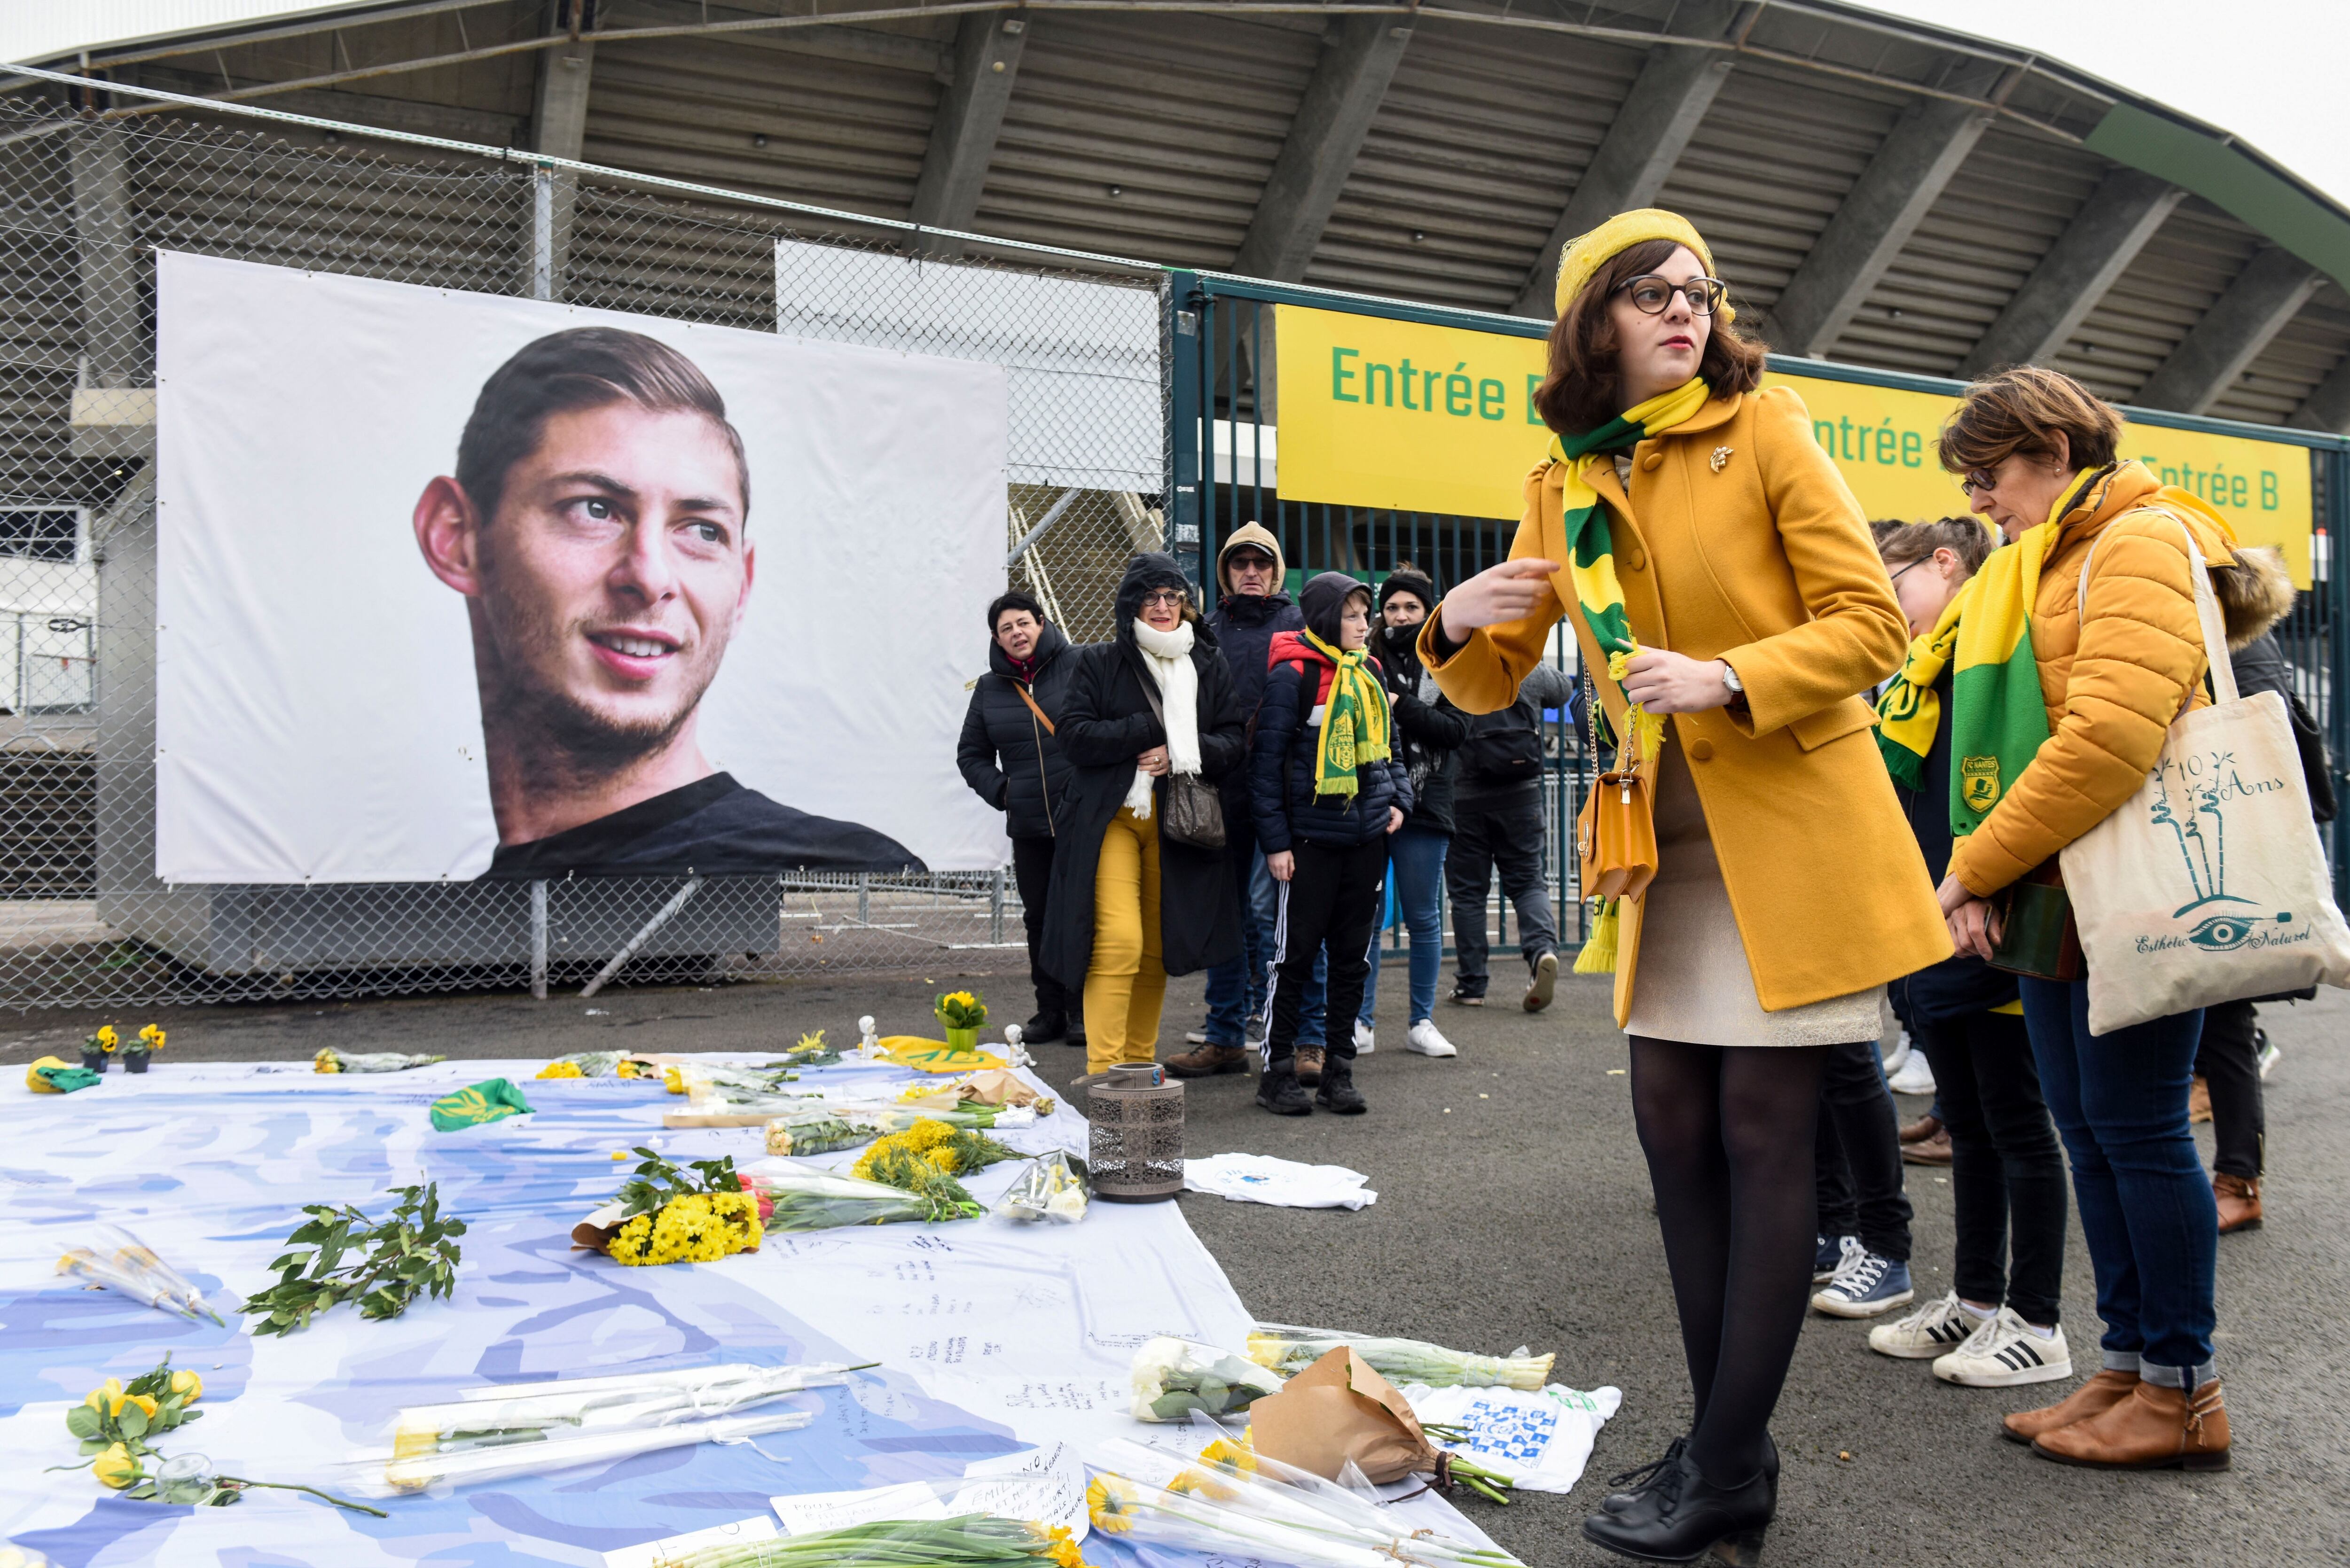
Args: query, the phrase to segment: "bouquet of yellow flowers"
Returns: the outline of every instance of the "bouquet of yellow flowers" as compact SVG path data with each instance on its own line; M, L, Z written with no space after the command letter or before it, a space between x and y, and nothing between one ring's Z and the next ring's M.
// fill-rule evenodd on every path
M735 1171L731 1158L693 1163L691 1176L649 1148L636 1148L642 1160L617 1199L574 1229L574 1242L602 1251L626 1266L647 1266L680 1262L709 1262L737 1252L758 1250L764 1236L760 1199Z

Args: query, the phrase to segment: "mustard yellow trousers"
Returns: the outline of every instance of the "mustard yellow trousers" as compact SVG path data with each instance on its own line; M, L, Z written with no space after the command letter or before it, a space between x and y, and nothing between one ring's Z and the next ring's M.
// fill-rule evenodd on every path
M1107 827L1099 855L1096 878L1094 942L1084 990L1088 1072L1098 1073L1118 1064L1153 1062L1166 984L1161 941L1159 824L1156 816L1139 820L1129 808L1121 807Z

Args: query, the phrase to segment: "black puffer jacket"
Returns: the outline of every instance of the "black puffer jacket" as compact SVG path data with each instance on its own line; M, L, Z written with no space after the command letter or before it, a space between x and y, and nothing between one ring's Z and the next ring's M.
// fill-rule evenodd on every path
M1397 756L1411 784L1413 800L1409 820L1413 826L1449 835L1454 831L1453 805L1458 763L1457 751L1469 736L1471 718L1443 697L1419 658L1416 647L1418 626L1379 629L1380 663L1392 712Z
M1022 698L1020 679L1000 644L990 642L990 671L978 679L962 729L956 756L961 773L972 789L993 807L1005 813L1007 836L1015 838L1054 836L1072 771L1055 737ZM1036 642L1031 696L1057 730L1066 691L1078 660L1078 651L1057 628L1047 621Z
M1083 985L1094 946L1096 878L1103 838L1128 794L1140 753L1164 743L1167 736L1150 704L1158 692L1131 629L1146 588L1188 585L1173 556L1154 553L1134 557L1117 593L1115 640L1085 648L1075 655L1076 667L1058 722L1060 747L1074 769L1064 807L1039 960L1048 973L1073 989ZM1191 973L1238 956L1241 941L1230 861L1224 851L1196 848L1161 836L1159 841L1162 963L1170 976ZM1206 624L1194 620L1191 659L1198 680L1197 725L1203 777L1216 783L1241 764L1244 731L1223 657ZM1159 780L1153 821L1161 822L1166 782Z
M1394 758L1365 761L1357 767L1357 791L1354 795L1315 794L1315 763L1320 738L1320 711L1336 665L1298 632L1283 632L1273 642L1264 695L1258 711L1250 769L1250 786L1259 842L1266 854L1294 849L1298 841L1347 848L1387 836L1390 807L1410 813L1413 796L1405 766ZM1338 615L1348 594L1361 587L1342 574L1326 573L1309 582L1301 597L1310 627L1325 642L1338 646ZM1392 721L1389 727L1391 750L1395 737ZM1368 667L1380 673L1374 658Z

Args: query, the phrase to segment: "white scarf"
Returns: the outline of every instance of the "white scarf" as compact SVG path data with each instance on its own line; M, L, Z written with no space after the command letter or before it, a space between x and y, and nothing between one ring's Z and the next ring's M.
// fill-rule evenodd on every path
M1197 724L1198 682L1196 669L1190 657L1194 642L1192 624L1181 620L1172 631L1160 631L1138 618L1132 624L1144 665L1158 687L1164 719L1170 773L1200 775L1201 767ZM1139 819L1149 820L1152 807L1155 778L1139 766L1124 803Z

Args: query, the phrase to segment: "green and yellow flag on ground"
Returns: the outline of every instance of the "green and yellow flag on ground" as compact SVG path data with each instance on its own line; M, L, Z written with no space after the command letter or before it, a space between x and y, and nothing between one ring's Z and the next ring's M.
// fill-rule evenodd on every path
M511 1116L533 1113L533 1108L509 1079L496 1078L476 1084L432 1101L430 1107L431 1119L435 1130L447 1131L499 1120Z

